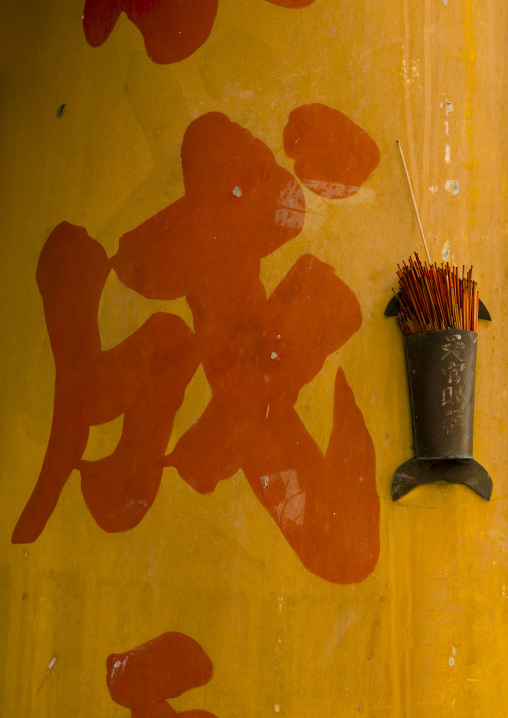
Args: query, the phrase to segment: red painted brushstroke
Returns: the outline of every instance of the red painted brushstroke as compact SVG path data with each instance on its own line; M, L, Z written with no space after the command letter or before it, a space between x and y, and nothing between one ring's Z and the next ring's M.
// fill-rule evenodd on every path
M15 528L12 539L13 543L30 543L39 536L55 507L62 489L73 469L81 467L83 495L95 519L107 532L131 529L143 518L154 500L162 474L161 461L169 439L174 416L183 399L185 388L198 365L194 336L185 323L174 315L161 313L152 315L140 329L119 345L107 351L101 352L98 325L98 310L101 293L110 270L110 264L102 246L88 236L85 229L62 222L50 235L41 253L37 270L37 280L44 303L45 316L56 366L55 394L52 427L48 446L37 484ZM96 462L79 462L88 440L89 426L109 421L122 414L124 418L122 435L116 450L111 456Z
M345 115L339 111L318 102L301 106L292 111L284 131L284 148L287 155L295 159L294 171L305 186L317 194L332 199L341 199L354 195L378 165L380 157L379 148L369 135Z
M195 490L205 493L242 467L251 486L308 569L330 581L345 582L361 581L375 566L379 550L379 501L376 494L374 449L362 416L341 370L336 376L334 423L328 451L324 457L293 410L300 388L317 374L327 356L337 350L361 325L361 311L354 293L334 274L332 268L310 255L300 258L268 299L259 277L261 258L302 231L305 207L302 193L289 173L277 165L268 147L220 113L210 113L191 123L182 145L182 164L186 196L122 237L113 265L121 281L147 297L169 299L185 295L191 309L202 362L213 396L201 419L183 436L167 460Z
M147 53L154 62L161 64L174 63L189 57L206 41L212 29L218 6L218 0L86 0L84 9L83 24L86 40L93 47L99 46L107 39L114 27L121 12L125 12L129 18L142 33Z
M175 716L183 716L187 718L216 718L211 713L201 710L177 712L164 700L174 698L194 688L204 685L211 680L213 672L213 664L198 643L187 635L175 632L170 632L157 637L123 654L111 654L107 659L107 684L112 699L118 704L131 709L133 718L161 718Z

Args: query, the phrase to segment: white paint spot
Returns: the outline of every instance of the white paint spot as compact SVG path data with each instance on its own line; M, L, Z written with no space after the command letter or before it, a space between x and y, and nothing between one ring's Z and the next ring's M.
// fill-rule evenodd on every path
M285 492L284 496L280 502L275 508L277 512L278 523L281 528L285 528L290 523L298 525L303 524L305 508L305 491L302 491L298 482L298 476L294 470L287 470L268 476L270 482L276 481L280 483L281 479L285 488Z
M452 655L455 655L456 653L456 648L454 647L452 647Z
M407 80L406 59L402 59L401 71L400 74Z
M275 213L274 221L281 226L285 227L298 228L303 227L304 221L304 216L302 212L292 211L285 208L281 209L277 209Z
M237 197L241 197L243 193L239 186L236 186L233 190L233 194Z
M433 194L434 194L438 191L438 187L433 185L429 186L429 191Z
M443 5L446 6L447 6L448 2L448 0L443 0Z
M448 137L449 134L449 123L446 119L445 121L445 132Z
M271 359L276 359L278 356L277 352L273 351L271 354Z
M451 656L449 659L449 665L452 666L454 665L454 658Z
M446 100L445 105L445 109L446 115L453 111L453 105L451 101Z
M126 663L128 659L126 657L123 662L119 660L116 660L113 666L111 678L114 679L116 678L116 673L122 668L124 668Z
M377 392L374 392L372 395L370 400L371 404L374 404L376 400L377 394Z
M455 195L459 193L459 185L457 181L451 180L447 180L445 184L445 189L451 193L449 194Z
M276 713L280 712L280 705L276 704L275 703L274 709Z
M450 244L447 240L443 246L442 255L443 261L448 261L450 252Z
M299 228L303 227L305 216L305 199L299 184L295 180L291 180L282 191L279 198L278 207L275 212L275 222L280 225L286 227Z
M445 150L445 161L448 165L451 161L451 153L450 146L448 145L446 145Z
M416 79L420 77L420 60L413 60L411 63L410 73L409 74L405 58L402 61L402 65L400 74L404 79L408 86L415 82Z
M46 676L49 676L56 662L57 658L55 655L51 660L49 664L47 669Z
M24 558L26 558L28 554L28 550L25 550L24 553Z

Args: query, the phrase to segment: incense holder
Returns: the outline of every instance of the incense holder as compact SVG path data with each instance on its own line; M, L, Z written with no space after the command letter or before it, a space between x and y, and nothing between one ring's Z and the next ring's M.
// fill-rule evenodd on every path
M478 333L471 331L451 329L424 332L404 336L404 341L412 420L415 457L400 465L395 473L392 485L392 498L395 502L417 486L443 480L468 486L488 501L492 492L492 480L487 471L472 458L476 356Z

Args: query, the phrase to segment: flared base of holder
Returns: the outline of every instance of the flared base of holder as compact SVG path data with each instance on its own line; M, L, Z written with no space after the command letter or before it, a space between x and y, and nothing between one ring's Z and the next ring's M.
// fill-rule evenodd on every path
M395 473L392 485L392 500L396 501L404 496L416 486L441 481L464 484L487 500L491 497L493 484L490 475L478 462L471 458L459 458L425 459L412 458L399 466Z

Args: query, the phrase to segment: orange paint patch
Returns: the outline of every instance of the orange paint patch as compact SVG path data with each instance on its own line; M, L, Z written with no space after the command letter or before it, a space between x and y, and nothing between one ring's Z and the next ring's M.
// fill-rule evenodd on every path
M284 131L284 148L287 155L295 159L295 173L307 188L319 195L331 199L343 199L355 194L379 163L380 150L370 136L343 113L320 103L314 103L301 106L292 111Z

